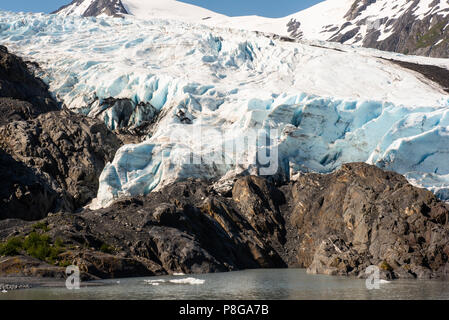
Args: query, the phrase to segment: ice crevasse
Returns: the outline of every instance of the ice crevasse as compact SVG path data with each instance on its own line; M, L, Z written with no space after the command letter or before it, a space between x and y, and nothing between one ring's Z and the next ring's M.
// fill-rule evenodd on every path
M166 20L64 17L40 14L19 14L0 11L0 41L13 51L39 63L40 67L36 72L49 84L51 92L72 110L104 120L108 128L137 127L144 121L154 121L152 132L142 143L123 146L101 174L96 206L107 206L117 197L148 193L174 181L191 177L210 179L228 178L240 173L259 173L260 147L241 145L242 137L250 137L255 131L258 138L267 136L266 152L277 159L277 172L287 176L297 171L331 172L344 163L362 161L403 174L413 183L430 189L442 198L449 200L449 96L437 85L378 56L449 67L447 60L412 57L366 49L348 48L347 53L335 49L332 44L287 43L253 32L217 28Z

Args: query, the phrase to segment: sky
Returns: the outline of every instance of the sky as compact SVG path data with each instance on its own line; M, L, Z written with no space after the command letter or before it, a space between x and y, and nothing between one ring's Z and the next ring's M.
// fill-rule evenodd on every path
M210 10L230 16L249 15L257 15L274 18L283 17L301 10L320 2L320 0L223 0L183 0L182 2L190 3L196 5L206 8ZM41 12L49 13L72 1L73 0L0 0L0 9L12 11Z

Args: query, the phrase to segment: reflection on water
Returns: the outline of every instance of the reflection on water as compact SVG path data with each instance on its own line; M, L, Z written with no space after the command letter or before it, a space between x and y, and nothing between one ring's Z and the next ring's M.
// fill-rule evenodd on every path
M346 299L449 299L449 283L445 281L398 280L381 285L380 290L366 290L365 280L352 278L317 275L307 275L304 269L266 269L264 270L250 270L228 273L211 274L136 278L100 281L101 286L83 287L79 290L71 291L65 288L35 288L4 293L0 293L0 299L237 299Z

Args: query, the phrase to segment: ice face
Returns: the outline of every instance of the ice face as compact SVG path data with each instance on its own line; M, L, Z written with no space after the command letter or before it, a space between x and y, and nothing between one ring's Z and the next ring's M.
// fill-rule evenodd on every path
M15 14L0 11L0 41L14 51L40 63L41 70L36 72L50 85L51 92L73 110L103 120L109 128L136 127L160 114L150 137L140 144L123 146L101 175L96 206L106 206L119 196L145 194L174 181L191 177L217 179L238 174L260 174L270 172L287 176L297 171L331 172L346 162L363 161L404 174L415 184L425 186L443 196L449 195L448 126L449 96L436 84L424 81L423 77L377 57L409 59L398 55L348 47L346 52L300 43L280 42L256 33L217 28L166 20L63 17L51 15ZM449 64L445 61L412 57L413 62Z
M201 116L201 112L192 112L195 119L192 124L180 124L175 116L166 116L153 137L138 145L124 147L118 151L114 160L108 167L101 182L101 193L98 198L102 205L107 205L119 194L132 195L150 192L176 180L192 177L214 178L241 173L258 173L256 150L246 147L234 154L222 146L226 143L235 146L239 145L241 137L248 137L257 132L272 130L278 135L273 137L271 145L277 148L278 173L288 177L292 172L301 171L330 172L347 162L362 161L404 174L415 184L426 186L443 198L447 196L449 171L449 150L448 109L436 110L429 107L411 109L385 102L339 100L302 94L298 96L282 96L272 100L248 100L245 109L233 122L225 123L226 110L219 110L214 117ZM200 164L192 163L191 158L204 159ZM224 161L216 155L222 155L230 161Z

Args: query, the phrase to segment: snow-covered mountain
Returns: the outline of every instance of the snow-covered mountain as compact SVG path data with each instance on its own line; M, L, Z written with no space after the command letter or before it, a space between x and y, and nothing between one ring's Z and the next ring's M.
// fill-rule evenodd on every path
M225 18L225 16L197 6L173 0L74 0L72 3L57 10L55 13L62 15L96 16L107 15L111 16L132 15L136 17L146 19L155 18L173 19L185 21L198 22L209 19L213 19Z
M328 0L320 3L310 8L280 19L273 19L255 16L229 17L192 5L173 0L75 0L69 5L63 7L56 12L63 15L70 14L88 16L111 15L115 16L129 14L144 19L157 17L175 19L183 21L202 23L212 25L287 35L291 37L332 41L348 44L402 53L424 55L436 57L449 57L449 0Z
M291 16L291 30L299 34L303 33L304 37L331 41L409 54L427 55L437 57L449 57L449 0L328 0Z
M0 11L0 42L16 53L40 64L39 75L49 84L51 92L70 109L102 120L112 129L137 129L148 123L151 129L141 143L124 145L101 175L97 204L104 207L117 197L148 193L176 180L192 177L219 179L224 183L237 174L260 172L259 155L263 149L276 159L276 173L288 176L299 171L329 172L348 162L363 161L404 174L415 184L427 187L445 198L449 198L449 90L421 74L388 60L390 59L449 68L449 60L402 55L320 41L304 42L290 42L257 33L163 19L147 19L100 17L94 18L4 12ZM253 133L269 142L262 149L240 144L242 137L250 137Z
M120 16L124 14L128 14L128 11L124 7L121 0L74 0L69 4L62 7L55 12L61 15L75 15L87 17L90 16L98 16L102 15L111 16Z

